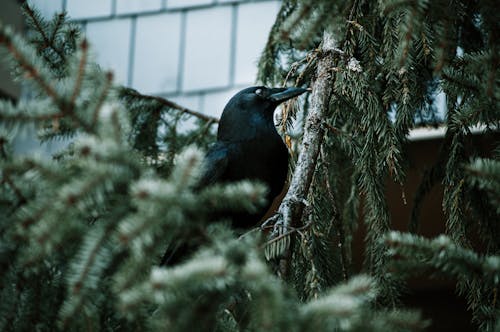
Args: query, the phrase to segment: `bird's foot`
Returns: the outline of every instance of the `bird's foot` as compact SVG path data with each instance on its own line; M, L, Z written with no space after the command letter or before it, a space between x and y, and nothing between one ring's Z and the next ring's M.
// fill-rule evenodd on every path
M261 224L260 228L262 231L268 229L275 226L273 225L279 220L280 216L280 215L278 212L270 217Z
M286 253L289 249L291 241L291 235L295 232L299 232L304 229L309 227L312 223L307 223L307 224L297 228L292 226L292 210L298 206L295 205L302 204L307 208L311 206L308 201L295 196L293 196L283 201L277 214L276 214L264 222L261 227L263 229L272 227L273 229L269 235L269 239L266 245L265 254L266 258L268 259L279 257Z
M266 244L264 253L267 260L269 260L283 256L290 246L290 236L291 232L288 231L288 224L283 216L277 214L274 219L275 222L273 226L272 225L273 229L269 235L269 239Z
M270 239L275 238L285 233L286 233L287 225L288 224L285 220L283 216L284 215L279 212L278 212L266 220L261 224L260 228L262 231L271 229L272 227L272 231L268 234Z
M276 238L282 236L288 232L289 224L290 223L286 222L284 218L280 218L274 223L272 233L271 231L270 238Z
M278 212L266 220L261 226L261 231L272 227L273 229L270 235L271 238L282 236L290 231L291 217L291 213L292 205L297 204L302 204L307 207L310 205L306 199L297 197L298 196L292 196L282 203Z

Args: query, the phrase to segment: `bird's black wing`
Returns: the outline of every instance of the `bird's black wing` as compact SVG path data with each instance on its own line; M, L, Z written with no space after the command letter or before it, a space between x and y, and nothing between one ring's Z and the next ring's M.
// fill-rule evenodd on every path
M210 148L205 157L202 166L203 170L200 178L195 188L195 190L204 188L220 180L226 172L229 158L229 150L226 144L221 142L217 142ZM177 264L184 260L197 250L202 240L194 238L196 239L191 239L192 242L180 243L172 243L166 250L160 262L160 266L169 266Z
M198 183L197 188L202 188L211 185L220 180L226 171L229 159L229 150L226 144L222 142L218 142L214 145L213 145L207 153L203 162L202 168L203 168L202 174Z

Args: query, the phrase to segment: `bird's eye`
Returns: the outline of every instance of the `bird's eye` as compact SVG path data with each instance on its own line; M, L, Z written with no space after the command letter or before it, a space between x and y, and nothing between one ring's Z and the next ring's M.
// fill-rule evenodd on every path
M262 89L258 88L259 89L256 89L254 93L260 96L261 94L262 96L262 91L263 93Z

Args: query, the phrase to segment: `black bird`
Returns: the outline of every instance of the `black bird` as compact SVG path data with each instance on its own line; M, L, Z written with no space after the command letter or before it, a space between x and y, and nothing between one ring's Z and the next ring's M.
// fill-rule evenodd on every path
M262 207L256 214L232 214L231 219L235 228L244 229L254 226L260 221L271 205L275 197L279 195L283 188L286 180L288 169L288 151L274 124L273 115L276 108L279 104L308 91L302 88L269 88L261 86L245 88L233 96L224 108L219 124L216 143L207 153L204 163L204 172L199 183L200 188L218 182L232 182L246 179L259 181L268 187L268 193L266 199L267 205Z
M246 179L259 181L268 187L268 193L266 199L267 204L254 214L242 213L232 213L221 217L232 220L232 226L236 229L243 230L257 225L271 205L275 197L279 195L283 188L286 180L288 169L288 151L274 124L273 115L277 106L283 102L304 93L308 89L298 88L269 88L262 86L256 86L242 90L232 97L224 108L219 124L217 135L217 141L208 151L203 163L203 172L198 184L197 189L216 183L222 183L238 181ZM188 244L182 244L173 250L168 250L163 257L161 265L171 265L178 261L180 257L188 252L193 251L194 247Z

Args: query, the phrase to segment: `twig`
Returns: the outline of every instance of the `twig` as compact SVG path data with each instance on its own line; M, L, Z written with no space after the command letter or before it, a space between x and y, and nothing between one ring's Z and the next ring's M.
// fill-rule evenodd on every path
M54 119L62 118L66 115L62 112L56 112L58 113L40 114L30 114L24 113L12 115L4 114L0 114L0 119L3 120L9 120L13 119L21 121L42 121Z
M169 108L175 109L183 113L189 114L193 116L197 117L205 121L213 123L218 123L219 119L215 117L209 116L199 112L191 110L178 104L166 99L156 96L144 95L132 89L125 88L122 93L129 96L140 99L147 100L155 101Z
M311 65L317 58L318 51L319 50L315 49L308 55L308 59L307 64L306 64L304 69L296 79L295 84L297 86L299 86L300 85L308 69Z
M293 63L284 80L282 86L286 87L288 81L291 76L295 74L299 67L304 63L306 63L304 70L305 71L309 66L315 57L315 52L318 50L314 50L310 52L306 55L306 56L299 60ZM298 82L296 80L296 86Z
M238 237L238 240L240 240L253 233L255 233L261 231L261 228L259 227L255 227L246 232L242 234Z

